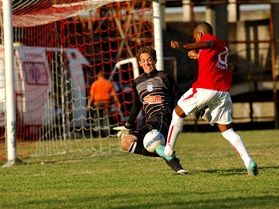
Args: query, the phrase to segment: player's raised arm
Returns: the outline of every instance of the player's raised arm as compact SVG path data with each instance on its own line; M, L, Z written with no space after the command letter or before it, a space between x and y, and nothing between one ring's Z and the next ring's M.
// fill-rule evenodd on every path
M214 46L214 42L213 41L209 41L203 42L205 41L191 43L187 43L183 44L184 43L174 40L173 39L170 43L171 48L183 50L184 49L188 50L199 49L210 48Z
M183 49L183 43L179 41L173 40L171 40L170 43L170 47L176 49Z
M199 42L185 44L184 43L183 48L189 50L197 49L201 49L210 48L214 46L214 42L212 41L203 41Z

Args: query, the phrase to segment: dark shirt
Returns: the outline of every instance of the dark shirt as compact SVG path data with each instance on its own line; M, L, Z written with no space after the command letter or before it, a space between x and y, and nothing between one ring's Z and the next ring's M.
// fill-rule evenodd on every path
M177 86L173 80L166 72L156 70L149 75L144 73L139 76L139 77L135 79L133 88L135 92L134 103L132 107L130 115L128 121L132 125L137 116L141 109L148 119L154 114L160 111L165 111L171 115L173 109L175 104L176 98Z

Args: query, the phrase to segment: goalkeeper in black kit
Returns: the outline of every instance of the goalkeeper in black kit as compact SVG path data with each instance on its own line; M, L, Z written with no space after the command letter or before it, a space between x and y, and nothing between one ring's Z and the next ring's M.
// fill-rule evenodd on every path
M136 56L139 66L142 67L144 72L138 77L134 81L135 98L128 121L123 126L114 128L118 132L117 136L121 138L120 146L122 150L137 154L155 157L162 157L169 166L178 174L184 175L187 173L180 164L179 160L175 155L168 157L164 155L164 148L160 146L156 149L156 152L148 152L143 145L143 140L146 134L152 130L156 129L157 130L164 135L165 139L167 138L168 129L172 118L172 112L175 105L176 91L177 90L175 82L170 78L166 72L157 70L155 66L157 60L156 55L156 51L151 47L141 47L138 51ZM133 125L141 109L147 118L143 127L137 130L133 128Z

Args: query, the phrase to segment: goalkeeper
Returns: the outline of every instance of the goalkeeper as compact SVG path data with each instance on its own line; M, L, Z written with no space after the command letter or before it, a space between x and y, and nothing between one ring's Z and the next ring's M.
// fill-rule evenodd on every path
M117 136L121 138L120 146L122 150L137 154L148 156L159 157L159 155L155 152L153 153L149 152L144 148L143 143L144 136L153 129L156 129L163 134L166 140L168 129L170 124L175 101L176 87L175 82L168 76L166 72L158 71L155 66L157 60L156 55L156 51L151 47L141 47L138 51L136 56L139 66L143 68L143 72L139 77L134 80L134 86L133 86L135 94L134 101L128 121L121 127L113 128L119 131ZM174 155L170 158L164 159L169 167L170 166L177 174L186 174L186 172L180 164L179 159ZM133 129L133 125L141 109L146 116L146 121L144 126L137 130Z

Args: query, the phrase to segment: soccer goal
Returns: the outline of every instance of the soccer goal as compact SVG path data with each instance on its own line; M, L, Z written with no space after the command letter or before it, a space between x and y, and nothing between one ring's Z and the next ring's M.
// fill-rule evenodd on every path
M131 82L138 73L137 63L134 58L137 48L146 45L154 46L152 2L147 0L135 1L89 0L91 1L59 0L55 1L45 0L36 1L32 0L25 1L13 1L12 10L13 18L14 54L14 68L16 115L16 132L17 156L48 156L78 152L84 155L90 155L98 153L105 153L118 148L118 141L112 128L127 119L133 102L133 91L131 87ZM118 98L121 103L121 111L112 105L109 114L101 116L92 114L96 109L87 109L88 96L90 85L96 78L96 73L100 70L104 70L106 78L110 79L114 84ZM6 116L5 73L3 38L3 20L1 19L0 64L0 156L2 160L6 158L5 140L6 136ZM104 126L100 127L99 120L106 121Z

